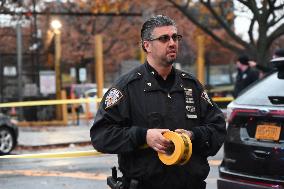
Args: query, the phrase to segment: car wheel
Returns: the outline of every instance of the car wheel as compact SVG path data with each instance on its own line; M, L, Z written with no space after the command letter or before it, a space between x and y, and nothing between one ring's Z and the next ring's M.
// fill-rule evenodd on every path
M8 154L12 151L15 146L15 136L13 132L9 129L5 127L1 127L0 130L0 155L3 155Z

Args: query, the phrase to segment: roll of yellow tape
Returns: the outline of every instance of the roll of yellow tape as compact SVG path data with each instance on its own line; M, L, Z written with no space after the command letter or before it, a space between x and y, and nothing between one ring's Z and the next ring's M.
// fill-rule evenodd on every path
M182 165L186 164L189 160L192 154L192 144L190 139L188 135L183 133L182 132L181 136L183 139L185 148L183 157L180 161L179 164Z
M165 164L168 165L172 165L176 164L183 165L188 162L191 156L192 152L192 144L190 138L185 134L181 134L171 131L163 133L165 134L162 135L173 143L173 149L168 150L168 151L166 154L158 153L158 156L161 161Z

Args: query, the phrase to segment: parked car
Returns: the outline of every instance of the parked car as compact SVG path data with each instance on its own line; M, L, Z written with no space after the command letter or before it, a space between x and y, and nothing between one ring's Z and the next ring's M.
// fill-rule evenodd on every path
M9 117L5 115L0 113L0 155L4 155L8 154L15 148L17 144L18 134L18 128L17 128L15 120L14 120Z
M68 100L69 99L74 99L81 98L84 94L86 91L91 89L96 88L96 84L94 83L83 83L81 84L71 84L71 85L64 88L66 91ZM71 112L72 108L72 104L67 104L68 112ZM81 106L78 106L78 111L81 112L82 110Z
M73 84L71 85L70 94L75 96L72 97L74 98L80 98L86 91L97 87L98 86L94 83L86 83L82 84Z
M84 92L84 93L81 98L91 98L92 100L89 104L89 110L92 115L95 115L96 112L98 107L97 108L97 104L98 104L96 100L97 98L97 88L93 88L91 89L90 89ZM86 112L86 105L85 103L81 105L82 107L83 112ZM108 88L103 88L103 95L107 92Z
M278 58L271 61L277 69L245 90L240 96L229 104L227 110L228 127L227 129L228 133L224 145L224 157L219 169L219 178L217 182L218 189L269 189L273 188L284 189L284 58Z

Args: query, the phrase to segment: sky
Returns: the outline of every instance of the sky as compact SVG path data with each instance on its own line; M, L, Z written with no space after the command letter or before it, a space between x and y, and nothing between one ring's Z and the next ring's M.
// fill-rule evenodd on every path
M234 0L235 10L236 8L235 15L236 17L234 21L235 27L235 33L240 36L242 36L242 39L246 41L250 40L247 32L248 32L251 21L250 19L252 18L252 13L246 9L236 0ZM256 31L255 30L254 34L257 35Z

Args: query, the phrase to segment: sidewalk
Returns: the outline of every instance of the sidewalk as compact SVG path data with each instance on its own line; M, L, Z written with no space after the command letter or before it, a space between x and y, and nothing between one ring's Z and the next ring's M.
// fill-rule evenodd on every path
M93 120L89 120L89 122L85 121L81 121L83 122L78 126L77 125L59 126L41 126L23 127L19 127L18 147L41 147L66 145L75 144L86 144L90 143L90 129Z

